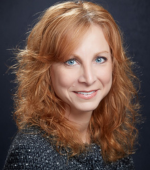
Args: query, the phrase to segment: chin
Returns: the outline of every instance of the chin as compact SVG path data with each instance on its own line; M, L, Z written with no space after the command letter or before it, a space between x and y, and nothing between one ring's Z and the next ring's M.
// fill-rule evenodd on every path
M82 112L90 112L95 110L98 106L98 104L94 104L90 103L92 104L86 103L88 104L84 104L82 105L81 103L80 107L77 107L76 109Z

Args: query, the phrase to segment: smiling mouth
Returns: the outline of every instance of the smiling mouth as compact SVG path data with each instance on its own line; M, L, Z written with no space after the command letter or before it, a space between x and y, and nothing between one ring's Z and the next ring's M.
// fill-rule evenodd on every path
M80 98L87 100L92 99L95 95L96 97L96 95L98 91L99 90L92 90L90 91L74 91L75 94Z
M85 95L90 95L94 93L95 92L97 91L95 90L87 92L83 91L77 92L75 90L75 93Z

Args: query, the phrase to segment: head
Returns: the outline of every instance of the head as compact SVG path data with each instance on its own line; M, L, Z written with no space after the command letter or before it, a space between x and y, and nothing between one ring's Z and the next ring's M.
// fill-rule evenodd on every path
M126 147L130 136L132 138L130 144L133 145L133 138L131 134L127 135L125 131L128 129L133 131L134 127L130 126L129 120L132 116L125 117L127 110L134 115L134 107L131 102L132 98L136 92L133 83L133 75L131 71L131 63L126 57L123 49L120 31L110 13L102 7L91 2L80 2L76 3L71 1L55 5L46 10L38 22L32 30L27 40L27 47L18 54L18 61L17 79L19 83L17 94L18 99L16 101L17 106L15 115L16 115L19 128L26 123L37 124L49 134L57 135L59 139L62 143L69 143L75 152L79 152L75 146L78 141L71 142L72 136L76 130L64 119L66 104L73 108L77 108L84 112L83 107L87 108L87 111L93 111L89 127L91 133L91 137L95 143L101 144L103 155L108 161L113 161L127 154ZM81 108L80 104L89 94L91 97L92 106L88 101L84 103ZM81 92L85 91L89 93L84 96ZM61 78L65 75L66 81ZM101 95L99 88L103 89ZM92 95L95 95L93 100ZM122 140L125 143L122 145Z
M79 48L84 41L88 41L92 49L95 45L91 46L92 44L89 39L84 40L88 35L90 31L93 27L97 27L102 34L104 40L108 47L107 51L111 59L113 69L110 70L111 80L108 89L106 93L93 108L93 111L97 107L100 102L107 94L110 90L111 85L115 87L115 84L111 82L114 77L112 79L112 75L116 66L115 64L117 60L123 61L124 59L122 53L122 47L120 35L118 28L116 24L110 14L106 10L99 6L90 2L83 2L85 3L79 2L78 3L72 2L66 2L49 8L45 13L37 24L33 29L28 39L27 49L37 53L36 56L37 60L43 63L47 64L51 71L49 80L55 79L52 77L57 77L56 73L54 69L53 65L57 63L63 63L72 58L74 54ZM96 90L98 87L79 87L76 89L71 89L77 91L81 90L87 91ZM54 82L55 86L51 81L50 89L56 92L56 84L59 84ZM63 98L58 94L53 96L53 100L57 101ZM92 55L97 52L101 52L94 50ZM57 70L61 67L58 65ZM101 49L101 51L105 51L105 49ZM68 69L71 75L75 73L71 73ZM97 72L96 69L92 71ZM68 78L64 75L66 80ZM99 36L99 41L101 38ZM61 89L58 90L61 91Z

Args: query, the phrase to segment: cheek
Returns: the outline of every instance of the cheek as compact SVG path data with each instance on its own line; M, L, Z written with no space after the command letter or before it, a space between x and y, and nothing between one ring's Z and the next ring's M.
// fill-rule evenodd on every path
M109 89L111 87L112 83L112 69L113 68L109 67L105 69L103 69L100 71L99 72L99 79L103 85L104 86L109 86Z
M53 70L51 75L52 81L52 85L53 83L54 90L61 91L63 87L64 90L65 89L69 89L71 87L75 80L75 78L74 73L73 75L71 71L67 71L63 69L58 69L60 68L56 69L55 68L55 73Z

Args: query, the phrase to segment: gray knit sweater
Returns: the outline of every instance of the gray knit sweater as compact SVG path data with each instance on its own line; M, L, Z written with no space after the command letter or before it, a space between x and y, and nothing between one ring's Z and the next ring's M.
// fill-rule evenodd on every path
M84 153L78 156L71 157L69 160L66 155L59 154L51 144L42 134L38 129L34 128L31 128L18 132L10 147L6 160L4 168L4 170L23 170L28 169L33 170L31 169L38 170L132 170L134 169L133 165L133 161L131 157L128 157L121 159L114 163L106 164L103 160L100 147L95 144L91 144L91 148L86 154Z

